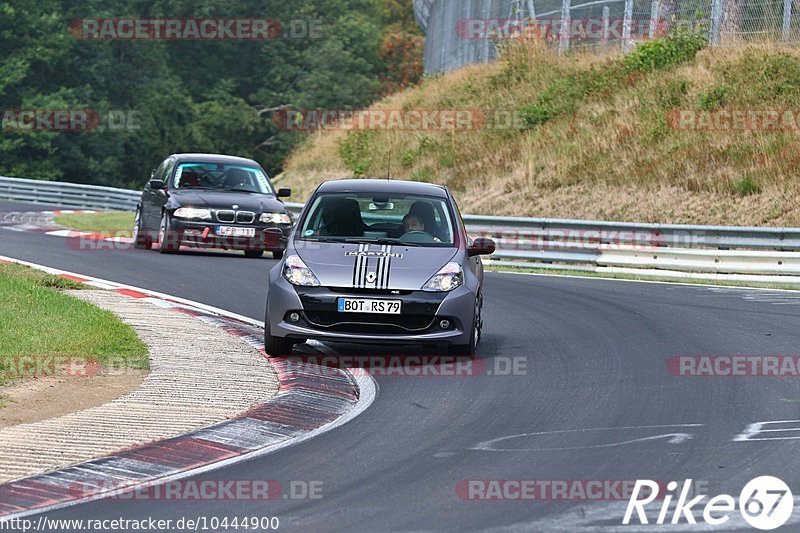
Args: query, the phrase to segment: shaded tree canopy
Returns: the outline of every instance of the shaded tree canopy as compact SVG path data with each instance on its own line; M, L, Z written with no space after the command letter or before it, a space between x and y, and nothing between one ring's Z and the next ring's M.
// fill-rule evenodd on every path
M421 37L415 25L409 0L112 0L0 0L0 110L4 111L0 145L0 175L89 183L138 188L148 176L150 168L171 152L223 152L257 159L274 175L302 133L282 131L273 121L269 109L351 109L366 106L387 92L418 80L421 72ZM206 19L270 19L277 22L274 38L251 40L82 39L86 19ZM46 127L22 132L14 121L29 111L89 110L91 131L62 131Z

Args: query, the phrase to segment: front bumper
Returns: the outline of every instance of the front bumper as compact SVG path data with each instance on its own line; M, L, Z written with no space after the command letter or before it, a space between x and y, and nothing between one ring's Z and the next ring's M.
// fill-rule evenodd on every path
M271 224L259 223L247 224L223 223L208 221L196 221L177 218L172 218L172 228L180 235L181 243L204 248L217 248L237 250L249 250L280 251L285 250L293 225L289 224ZM255 237L236 237L219 235L216 233L219 226L239 228L251 228L255 230ZM281 231L281 235L277 240L270 236L265 238L264 230L276 228Z
M336 342L404 344L468 344L470 339L475 307L475 294L463 286L449 293L429 293L421 291L405 291L399 295L391 294L387 291L371 292L356 289L319 287L315 288L295 287L279 275L272 281L269 290L266 321L269 321L271 335L284 338L309 339ZM337 312L337 302L340 297L402 300L402 315L369 315L342 313ZM300 321L290 322L289 316L293 311L300 315ZM447 329L440 328L442 319L450 323Z

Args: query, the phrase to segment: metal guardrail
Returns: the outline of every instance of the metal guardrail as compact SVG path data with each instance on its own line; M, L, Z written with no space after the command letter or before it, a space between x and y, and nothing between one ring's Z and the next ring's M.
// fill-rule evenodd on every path
M141 192L115 188L59 182L0 177L0 198L22 201L32 203L53 204L86 209L134 210L141 196Z
M635 270L639 272L669 272L769 276L783 282L800 285L800 228L704 226L680 224L661 224L471 215L464 215L464 221L471 236L493 238L498 250L490 258L490 264L538 268L597 269ZM87 209L134 210L141 192L107 187L0 177L0 197L35 203L47 203ZM296 217L305 205L298 203L286 203L287 207Z

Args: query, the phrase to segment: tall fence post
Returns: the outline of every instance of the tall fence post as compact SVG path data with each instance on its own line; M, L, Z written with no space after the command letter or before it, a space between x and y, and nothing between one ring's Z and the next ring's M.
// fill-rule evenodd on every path
M711 24L709 32L709 46L717 46L720 40L720 36L722 12L722 0L713 0L711 16Z
M602 11L602 31L601 42L605 44L609 41L610 25L610 8L607 6L603 6Z
M561 27L559 43L559 54L564 54L569 48L570 44L571 22L570 18L571 4L571 0L562 0L561 17Z
M656 28L658 23L660 8L660 0L652 0L651 5L650 17L648 31L648 36L651 40L655 35Z
M625 52L628 50L631 38L633 7L633 0L625 0L622 43L622 51Z
M534 0L527 0L528 13L528 17L533 20L536 20L536 12Z
M792 8L793 0L784 0L783 7L783 40L788 42L790 35L791 26Z

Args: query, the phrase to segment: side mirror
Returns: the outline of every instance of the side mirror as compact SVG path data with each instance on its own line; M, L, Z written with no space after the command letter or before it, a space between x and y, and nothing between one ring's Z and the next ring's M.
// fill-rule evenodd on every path
M292 193L292 192L291 188L280 188L277 193L277 197L281 198L286 197L290 197Z
M480 255L490 255L494 253L496 249L496 245L494 241L488 238L480 237L481 238L476 238L472 245L468 249L468 254L470 257Z
M155 179L151 179L149 182L151 189L156 190L163 190L167 187L166 186L163 180Z

